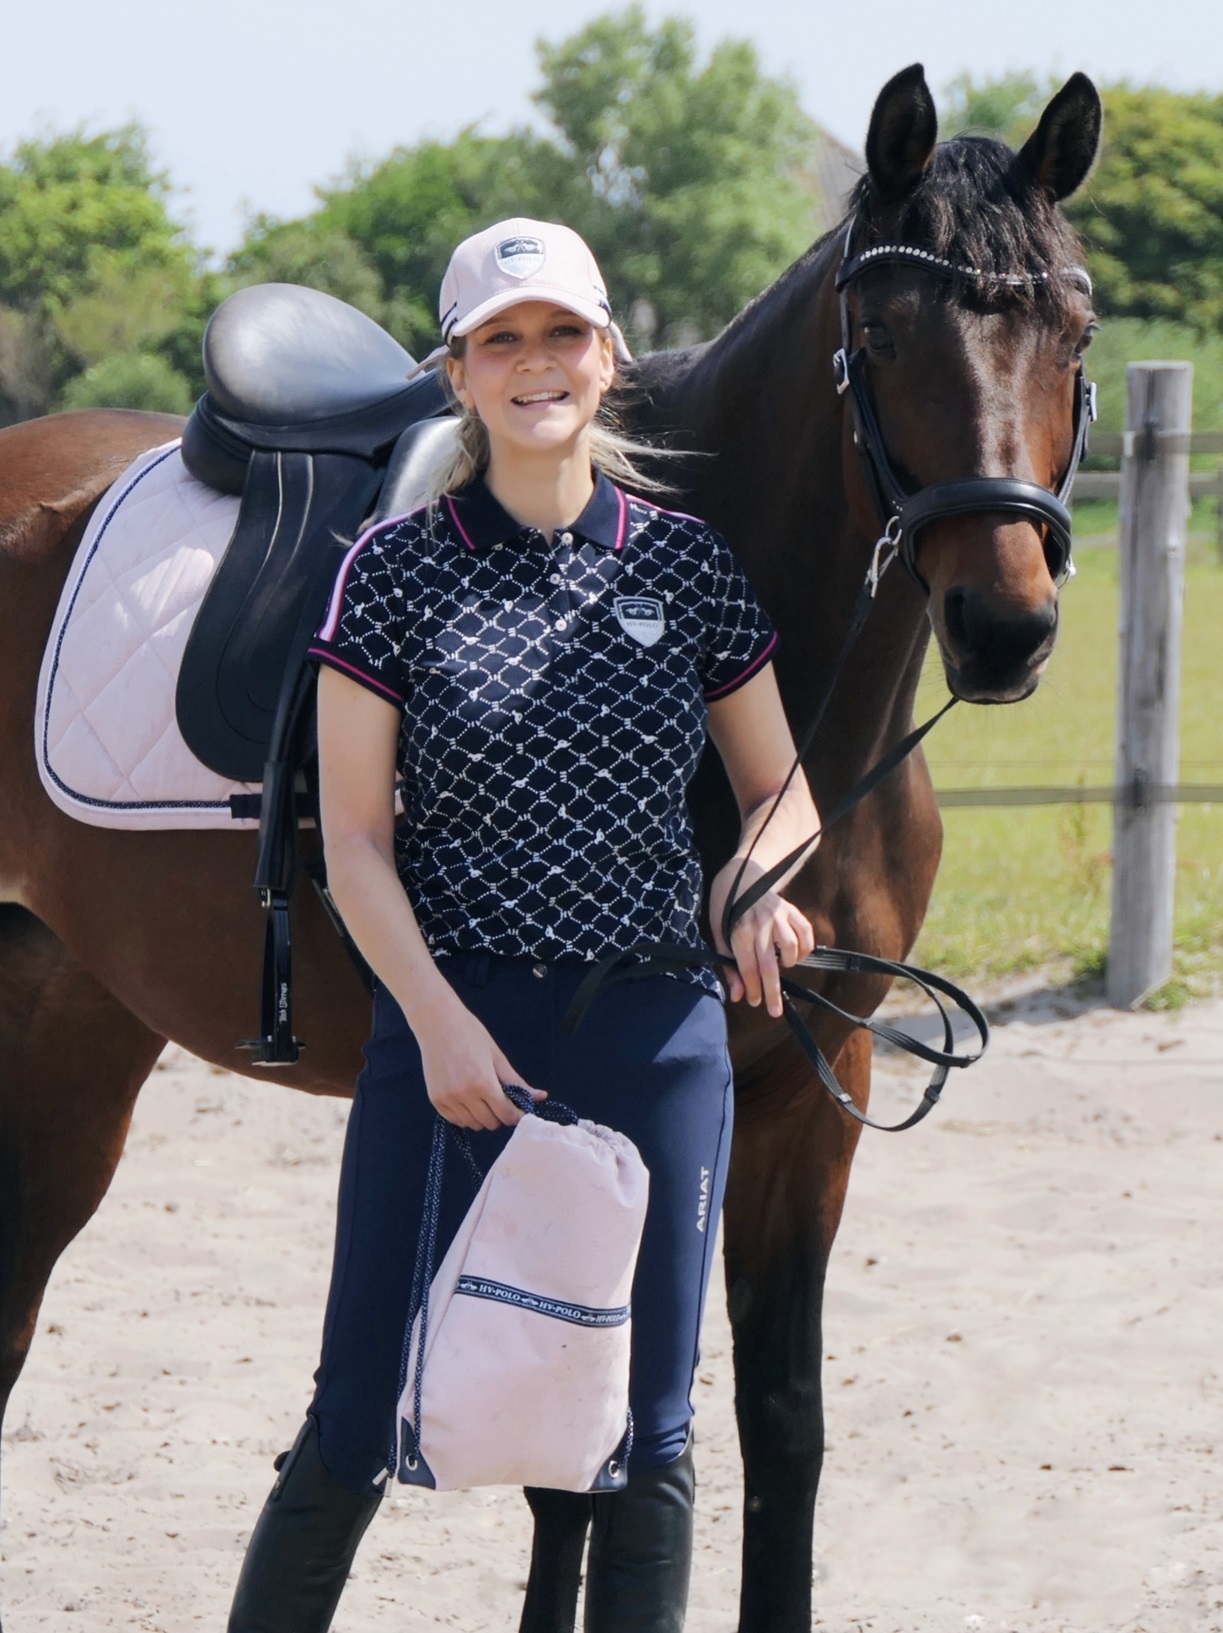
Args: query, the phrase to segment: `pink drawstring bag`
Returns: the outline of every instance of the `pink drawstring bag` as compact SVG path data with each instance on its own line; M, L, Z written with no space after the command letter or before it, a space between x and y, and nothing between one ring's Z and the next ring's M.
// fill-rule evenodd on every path
M486 1177L436 1275L432 1272L446 1138L455 1137L474 1167L467 1140L439 1117L435 1126L409 1328L406 1336L393 1464L400 1482L444 1491L489 1485L535 1486L580 1492L622 1488L632 1435L629 1410L630 1294L648 1198L648 1172L632 1141L550 1102L535 1103L514 1085L505 1091L529 1114L522 1118Z

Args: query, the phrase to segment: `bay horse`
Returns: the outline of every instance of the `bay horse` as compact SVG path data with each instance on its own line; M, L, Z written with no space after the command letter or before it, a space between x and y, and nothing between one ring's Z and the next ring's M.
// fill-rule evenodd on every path
M935 108L919 66L885 85L871 116L864 175L841 228L816 245L708 345L643 359L634 371L637 431L670 434L695 454L679 466L677 504L709 519L731 539L780 632L777 676L797 736L818 700L884 521L855 443L851 396L837 392L850 353L865 380L891 468L911 490L983 475L1056 489L1073 453L1077 382L1093 319L1076 241L1055 205L1087 176L1099 140L1100 99L1080 74L1055 95L1022 152L972 137L938 144ZM88 410L0 431L0 1112L0 1414L27 1356L43 1291L58 1256L98 1207L120 1156L136 1096L168 1038L221 1067L252 1075L234 1041L250 1033L263 943L262 913L250 888L255 840L249 833L127 833L77 824L49 805L35 771L33 719L39 662L62 584L93 506L136 455L178 433L179 420L148 414ZM740 1633L806 1633L810 1626L812 1525L823 1450L821 1296L859 1130L827 1097L783 1024L737 1005L731 1014L738 1117L724 1227L745 1492ZM975 703L1013 703L1035 689L1056 640L1058 597L1049 527L1014 508L935 516L922 531L909 566L886 576L807 765L817 803L827 810L908 727L931 629L953 694ZM925 761L917 752L826 837L790 890L825 943L903 959L916 939L940 860L941 825ZM280 1079L311 1094L351 1095L369 1015L364 991L321 907L304 893L296 913L297 1014L310 1049ZM536 1546L524 1625L536 1633L571 1627L587 1510L579 1497L536 1508ZM707 867L730 854L738 832L732 801L716 767L706 763L691 790L698 839ZM822 1018L816 1035L859 1107L869 1095L870 1038ZM868 1014L885 995L885 980L832 976L823 990L848 1009ZM883 256L837 294L848 231L854 254L878 245L917 247L927 256Z

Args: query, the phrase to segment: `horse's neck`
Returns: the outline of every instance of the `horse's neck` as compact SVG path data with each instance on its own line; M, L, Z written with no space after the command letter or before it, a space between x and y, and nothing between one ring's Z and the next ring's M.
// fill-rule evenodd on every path
M840 343L839 310L832 284L836 245L826 245L794 266L717 340L681 358L659 359L654 380L643 370L656 427L673 433L698 452L685 466L683 503L727 535L779 631L778 675L795 730L800 734L824 689L869 563L874 539L854 524L846 494L845 400L834 389L832 358ZM907 585L887 584L871 613L828 718L841 717L844 736L868 758L909 717L927 637L924 609Z

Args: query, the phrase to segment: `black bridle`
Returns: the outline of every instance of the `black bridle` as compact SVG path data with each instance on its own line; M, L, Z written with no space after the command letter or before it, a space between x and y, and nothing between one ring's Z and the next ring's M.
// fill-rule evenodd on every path
M883 525L841 647L789 771L741 863L724 907L722 933L728 947L737 920L811 853L818 837L857 808L911 753L954 704L954 699L888 750L822 818L820 829L745 887L744 878L752 853L814 742L834 692L868 618L883 574L898 556L927 597L930 589L915 567L916 538L935 519L970 513L999 512L1022 516L1045 528L1044 547L1051 574L1059 585L1072 575L1071 518L1066 503L1096 415L1095 391L1080 362L1077 372L1072 449L1057 491L1017 478L974 476L910 491L901 483L889 459L871 397L862 350L852 352L847 288L868 268L884 262L914 263L945 277L982 280L996 276L956 264L912 245L884 243L850 255L855 219L850 222L835 286L839 296L842 345L833 358L838 392L851 394L855 437ZM965 992L939 976L907 964L838 948L819 947L796 966L833 974L879 975L913 981L937 1009L942 1028L942 1047L927 1044L889 1023L846 1011L822 993L782 976L783 1012L794 1037L827 1092L848 1116L869 1127L899 1131L916 1125L937 1102L952 1069L966 1069L982 1056L990 1036L987 1019ZM821 1010L929 1063L935 1068L918 1107L896 1124L880 1125L856 1107L799 1011L797 1004ZM734 965L734 958L672 943L642 943L600 961L580 984L562 1029L574 1030L601 987L683 967ZM958 1051L946 999L959 1008L976 1033L979 1046ZM1012 286L1045 280L1046 274L995 278ZM1087 271L1073 266L1064 273L1091 292Z
M950 261L913 245L884 243L850 254L856 216L849 224L835 286L839 297L841 346L832 359L838 393L849 392L854 420L854 436L884 529L881 547L895 552L926 594L930 589L916 568L916 545L921 530L935 520L959 515L998 512L1024 517L1045 529L1044 545L1050 573L1059 586L1073 574L1071 518L1067 503L1078 467L1088 448L1089 429L1096 417L1096 393L1080 359L1076 377L1072 444L1068 464L1055 491L1030 481L1007 477L975 476L910 490L901 482L889 458L871 394L863 347L852 350L852 327L848 298L849 288L865 271L884 263L914 264L945 278L972 281L990 280L1016 286L1047 281L1048 274L997 275ZM1085 268L1070 267L1063 272L1091 294L1091 282Z

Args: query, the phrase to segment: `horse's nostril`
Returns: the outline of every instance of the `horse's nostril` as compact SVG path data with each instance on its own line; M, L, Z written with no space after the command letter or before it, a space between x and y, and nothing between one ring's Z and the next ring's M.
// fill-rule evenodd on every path
M989 655L995 662L1022 663L1034 657L1056 631L1058 613L1056 598L1019 614L1003 614L980 592L955 585L944 594L945 625L949 642L961 657Z
M965 590L960 587L953 587L946 592L944 599L944 619L948 638L953 648L961 652L972 643L968 637L965 613L965 604L968 598Z

